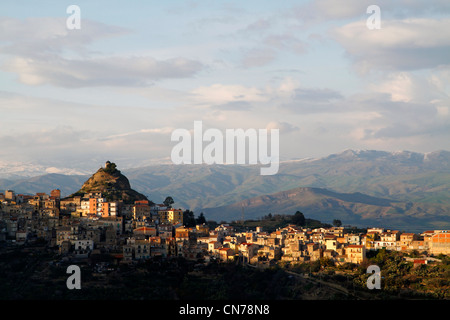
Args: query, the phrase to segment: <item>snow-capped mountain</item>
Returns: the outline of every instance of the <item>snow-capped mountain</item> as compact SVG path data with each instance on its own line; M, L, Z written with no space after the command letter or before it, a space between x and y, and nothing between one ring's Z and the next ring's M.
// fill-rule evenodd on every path
M0 161L0 178L14 180L33 177L47 174L51 173L55 173L67 175L83 175L88 173L88 171L83 169L75 168L70 168L50 166L45 165L41 164L21 162L12 162Z

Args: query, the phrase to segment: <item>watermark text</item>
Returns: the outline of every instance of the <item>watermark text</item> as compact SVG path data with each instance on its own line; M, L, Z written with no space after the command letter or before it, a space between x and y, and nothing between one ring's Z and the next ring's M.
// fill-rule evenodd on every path
M267 167L261 167L260 171L261 175L273 175L277 173L279 168L279 129L270 129L270 142L269 139L269 130L265 129L248 129L244 131L243 129L226 129L224 134L219 129L209 128L203 132L203 125L202 121L194 121L193 135L188 129L177 129L172 132L171 140L180 142L172 148L171 159L174 164L253 164L270 165ZM204 147L204 142L209 143Z

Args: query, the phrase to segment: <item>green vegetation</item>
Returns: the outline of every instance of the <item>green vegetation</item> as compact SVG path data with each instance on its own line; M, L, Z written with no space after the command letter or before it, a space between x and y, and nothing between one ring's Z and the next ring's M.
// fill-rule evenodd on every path
M172 197L171 196L167 196L163 202L163 204L169 208L171 208L174 203L174 201Z
M137 192L131 188L129 181L117 168L116 164L108 161L106 164L105 168L101 168L84 182L80 190L67 197L70 198L76 196L83 196L88 193L93 192L101 192L107 201L117 201L122 200L126 204L132 204L137 200L147 200L146 196Z
M390 251L382 249L377 251L364 263L359 265L355 283L361 286L365 286L367 279L369 275L365 273L369 265L374 264L380 267L382 279L381 283L382 288L380 293L389 294L396 294L405 297L410 297L448 299L450 298L450 257L441 255L442 263L432 262L428 264L421 264L414 266L412 262L406 261L403 259L406 255L404 252ZM416 252L413 252L412 257L418 256Z
M183 213L183 223L185 227L195 227L196 223L196 218L195 220L194 212L190 210L185 210Z
M290 270L297 273L305 275L309 275L316 279L333 284L338 284L362 298L379 299L450 299L450 257L443 255L438 257L442 262L423 264L414 267L413 263L405 260L407 254L400 252L382 249L368 252L368 260L359 265L348 263L337 265L332 261L326 258L321 259L313 262L307 262L286 266ZM377 265L381 271L381 290L369 290L367 287L367 280L371 274L367 274L367 268L371 265ZM410 256L414 256L418 254L413 252Z
M299 210L295 214L291 215L283 215L277 214L275 215L269 214L257 220L234 221L228 224L234 227L238 230L243 230L254 229L257 227L261 227L268 232L272 232L279 228L282 228L292 224L308 228L321 228L319 227L328 228L332 226L330 224L322 223L321 221L313 219L305 218L303 214Z
M35 251L33 255L20 249L0 254L0 300L25 300L38 298L42 300L175 300L182 299L201 300L244 299L264 300L283 299L302 299L303 295L316 288L312 287L305 288L300 282L294 280L283 270L277 267L264 270L245 267L232 263L223 264L215 263L207 265L199 264L195 261L189 261L182 258L174 258L169 260L153 259L137 265L125 265L115 266L111 271L100 273L95 272L95 263L106 260L96 258L88 263L80 263L82 290L67 290L66 281L68 276L66 272L69 263L54 263L56 257L55 253L47 250Z
M108 160L105 168L103 168L103 171L107 173L112 175L114 174L118 174L121 172L117 169L117 165L114 163L112 163L110 162Z
M303 213L299 211L296 211L296 212L292 217L291 219L292 223L298 226L304 226L306 221L306 220Z
M280 264L262 269L244 266L236 263L219 263L213 262L207 265L181 258L163 259L155 258L136 265L116 265L108 254L93 254L87 262L77 263L81 268L82 290L68 290L66 286L67 275L66 271L71 262L58 261L58 253L41 245L33 247L7 248L3 247L0 257L0 300L44 299L95 300L161 300L187 299L196 300L218 300L235 299L242 300L352 299L356 297L360 299L450 299L450 257L442 255L436 257L440 262L416 266L404 260L405 253L383 250L369 251L367 261L360 265L348 263L339 265L327 258L322 258L316 261L293 264ZM366 272L368 266L376 264L381 270L381 290L369 290L366 285L369 276ZM100 273L95 270L96 263L110 263L111 270ZM418 252L413 252L408 256L417 256Z
M341 220L337 219L334 219L333 222L333 226L338 227L340 227L342 224Z

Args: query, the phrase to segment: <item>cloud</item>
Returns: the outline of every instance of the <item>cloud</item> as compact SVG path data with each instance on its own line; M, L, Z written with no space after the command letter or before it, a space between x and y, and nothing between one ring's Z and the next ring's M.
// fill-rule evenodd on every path
M371 0L313 0L303 4L299 5L292 9L287 15L295 17L301 21L307 23L323 23L332 20L345 20L359 18L363 19L368 17L366 10L371 5L376 5L380 7L383 19L386 17L391 17L403 18L415 16L415 17L438 13L439 14L450 12L450 3L446 0L430 0L426 1L420 0L398 0L394 1L388 0L379 0L375 1Z
M450 19L443 19L437 20L433 19L417 18L418 19L395 20L382 20L380 30L369 30L366 26L364 20L347 24L334 30L333 35L338 42L343 46L348 55L360 72L364 73L373 70L402 71L426 69L450 64L450 23Z
M265 36L261 39L255 40L256 44L252 47L243 51L243 55L241 61L241 66L245 68L251 68L265 66L275 61L282 53L305 54L307 51L307 44L291 34L287 33L282 33L280 34L270 34Z
M313 88L315 89L305 88L295 88L293 99L296 101L319 102L328 102L332 101L336 99L341 99L344 97L336 91L329 89L321 89Z
M277 56L276 52L273 48L267 47L256 47L245 51L242 58L241 62L241 66L245 68L250 68L259 67L267 65L275 60Z
M404 101L400 100L393 101L391 95L384 93L373 93L369 94L356 95L346 99L345 104L362 114L365 110L368 117L365 118L361 117L351 124L349 128L354 135L353 137L363 142L383 141L384 145L389 145L389 141L397 139L401 139L405 142L412 143L419 137L433 137L433 139L448 139L450 134L450 124L448 115L439 114L439 110L433 103L425 102ZM336 122L342 122L338 117Z
M198 103L208 104L215 105L223 105L232 102L240 102L244 101L248 102L257 101L265 101L267 97L262 89L240 85L213 84L209 86L201 86L195 89L190 92L194 95L193 100Z
M300 130L299 127L298 127L286 122L272 121L267 124L266 129L269 130L275 129L279 129L281 134L287 134L299 131Z
M181 58L177 58L165 60L159 60L149 57L122 57L117 57L96 58L88 59L67 59L60 57L55 57L51 60L43 59L37 59L17 57L11 60L3 69L6 71L17 73L21 82L30 85L38 85L49 84L69 88L76 88L90 86L145 86L150 85L155 81L163 79L180 78L191 77L202 69L202 64L196 61Z
M320 21L332 19L346 19L365 12L366 5L364 0L315 0L307 3L307 4L298 6L292 13L299 19L307 21Z
M104 141L124 138L127 137L135 138L139 135L146 134L155 134L170 135L175 128L171 127L164 127L162 128L157 128L143 129L136 131L121 133L98 138L99 141Z
M246 101L232 101L223 104L217 105L212 106L213 109L216 109L222 111L248 111L252 109L253 108L251 104Z
M289 98L280 104L283 109L287 109L296 113L306 114L307 113L327 113L342 112L342 104L338 103L345 98L340 93L334 90L326 88L309 88L297 87L292 92Z
M290 34L272 34L264 38L264 44L272 48L277 48L275 49L286 51L290 51L297 54L303 54L306 52L307 46L304 42L300 40L296 37Z
M99 40L131 34L131 30L121 27L105 24L87 19L83 19L83 24L81 29L73 31L66 28L66 18L55 18L45 17L20 19L5 17L0 17L0 40L3 44L0 48L0 53L31 57L44 57L50 53L56 54L69 51L74 51L81 54L85 54L89 52L87 46Z
M103 130L77 129L70 126L57 125L43 130L32 130L22 133L10 134L6 133L0 134L0 143L2 147L0 154L0 158L21 161L47 162L51 161L58 162L65 160L68 166L78 166L78 161L95 158L100 159L112 158L116 159L128 157L141 161L170 155L170 135L172 128L164 127L138 130L134 132L129 132L113 134Z
M60 87L73 88L103 86L148 86L159 80L191 77L203 69L203 64L195 60L178 57L159 60L149 56L129 56L120 55L112 56L93 54L89 49L89 45L108 37L115 37L130 33L125 29L83 19L83 25L80 30L72 31L65 28L65 20L58 18L37 18L21 20L3 17L0 21L0 41L4 42L0 48L0 52L9 56L1 66L2 70L17 74L20 82L29 85L41 85L48 84Z
M0 137L0 143L4 148L9 149L25 150L28 149L38 150L44 148L47 150L54 149L64 148L73 143L78 143L89 137L88 131L82 130L76 130L69 126L57 126L50 129L44 129L12 134L5 134ZM19 152L15 154L21 154Z
M241 32L244 33L249 33L251 34L256 32L257 33L267 30L273 25L272 21L266 18L261 18L247 25Z
M369 86L372 91L385 93L390 95L392 101L413 102L420 102L429 103L433 101L444 99L448 99L450 91L441 86L443 79L436 74L432 74L430 77L420 76L411 72L400 71L402 72L394 72L390 73L385 77L374 83Z

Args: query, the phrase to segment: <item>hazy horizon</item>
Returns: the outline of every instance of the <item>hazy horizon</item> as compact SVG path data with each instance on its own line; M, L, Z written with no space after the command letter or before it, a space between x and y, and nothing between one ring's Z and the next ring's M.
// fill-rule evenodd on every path
M202 166L206 167L221 166L243 166L252 167L265 166L261 164L251 165L253 164L188 164L190 165L183 164L179 165L173 164L170 158L148 161L138 163L134 162L122 162L107 158L98 160L88 160L83 164L71 167L65 166L50 166L45 163L29 162L10 162L0 161L0 179L10 179L14 180L24 178L29 178L38 177L47 174L80 175L85 175L87 176L92 174L101 167L104 167L105 161L110 161L115 162L119 170L130 170L142 168L150 166ZM344 154L346 152L351 151L357 154L361 153L368 152L385 153L394 155L397 153L408 153L424 155L424 159L429 154L440 152L445 152L450 153L450 150L437 150L423 153L410 150L402 150L392 151L380 150L358 149L346 149L336 153L331 153L321 157L314 157L298 158L280 160L280 166L287 163L307 161L315 161L328 158L332 156Z

